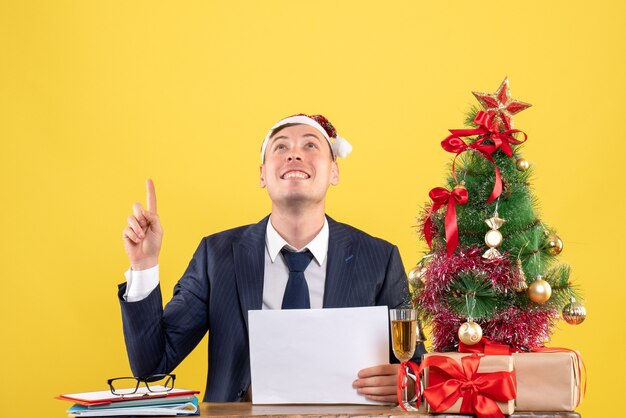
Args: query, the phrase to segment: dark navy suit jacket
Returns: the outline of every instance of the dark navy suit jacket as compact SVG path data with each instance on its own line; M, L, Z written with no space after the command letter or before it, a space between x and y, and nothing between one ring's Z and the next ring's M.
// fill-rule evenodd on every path
M204 401L229 402L241 400L250 384L250 367L247 325L248 311L262 309L265 239L268 216L258 223L229 230L203 238L183 276L175 286L172 299L163 310L160 286L145 299L137 302L124 302L125 284L120 285L119 290L125 340L132 371L136 377L171 372L192 350L209 331L208 377ZM329 228L329 241L327 267L323 304L323 308L353 307L383 305L393 308L403 304L408 294L406 277L397 247L354 228L328 218Z

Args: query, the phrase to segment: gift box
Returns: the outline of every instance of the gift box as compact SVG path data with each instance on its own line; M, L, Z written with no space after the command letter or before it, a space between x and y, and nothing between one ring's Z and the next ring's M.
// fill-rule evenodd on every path
M499 415L503 414L510 415L515 411L515 402L516 390L513 357L508 355L483 355L451 352L449 353L430 353L425 355L422 364L424 368L424 395L428 404L428 412L465 413L475 414L479 417L492 414Z
M580 404L582 396L581 369L581 360L579 355L572 351L555 351L549 352L515 353L513 357L517 383L517 389L516 410L521 411L573 411Z

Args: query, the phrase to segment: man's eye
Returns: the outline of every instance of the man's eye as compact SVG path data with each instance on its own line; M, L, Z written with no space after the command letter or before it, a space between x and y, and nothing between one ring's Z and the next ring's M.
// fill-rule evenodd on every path
M317 148L317 145L315 143L311 142L309 143L307 143L306 146L308 148Z
M282 150L286 149L286 146L283 144L277 144L274 149L275 150Z

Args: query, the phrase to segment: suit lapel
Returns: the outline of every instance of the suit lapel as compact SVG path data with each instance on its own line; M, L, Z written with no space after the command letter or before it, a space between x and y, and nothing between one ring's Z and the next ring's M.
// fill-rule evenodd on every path
M251 226L242 234L241 239L233 244L233 253L238 294L241 308L246 324L248 323L248 310L262 310L265 239L268 216L259 223Z
M353 274L356 254L358 249L358 242L354 241L352 235L348 229L343 225L336 222L328 216L329 230L328 260L325 284L323 307L325 308L348 307L350 291L354 279Z

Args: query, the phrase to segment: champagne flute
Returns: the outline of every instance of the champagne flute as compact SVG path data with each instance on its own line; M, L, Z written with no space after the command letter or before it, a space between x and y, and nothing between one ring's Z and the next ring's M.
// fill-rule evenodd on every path
M390 318L392 330L392 341L394 356L401 362L405 362L411 359L414 354L418 337L417 322L417 311L414 309L390 309ZM402 396L402 404L393 409L397 410L418 411L415 407L409 404L407 393L407 379L409 378L406 374L408 367L406 367L403 384L404 388Z

